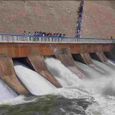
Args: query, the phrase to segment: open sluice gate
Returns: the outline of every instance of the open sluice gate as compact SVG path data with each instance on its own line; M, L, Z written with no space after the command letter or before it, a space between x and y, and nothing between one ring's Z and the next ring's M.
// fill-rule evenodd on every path
M76 65L74 62L73 58L69 49L54 49L54 52L57 59L58 59L68 68L80 78L81 78L81 79L85 77L85 76L82 70L78 67Z
M108 59L107 58L104 54L103 52L96 52L96 54L98 57L100 61L104 63L105 61L106 63Z
M85 64L91 67L98 72L102 73L103 75L103 71L100 71L103 69L101 68L94 63L92 57L91 58L90 53L82 53L80 54L82 59Z
M46 66L44 61L43 56L37 55L38 56L32 55L34 56L30 56L26 57L28 58L28 63L30 63L34 69L34 70L40 74L46 79L50 82L55 86L58 88L62 87L61 86L59 82L54 78L56 77L53 77L53 76L48 70Z
M28 93L27 89L26 89L22 83L20 82L16 76L16 74L14 70L12 59L9 57L4 56L0 56L0 78L6 83L8 83L6 84L18 93L18 94L27 95Z

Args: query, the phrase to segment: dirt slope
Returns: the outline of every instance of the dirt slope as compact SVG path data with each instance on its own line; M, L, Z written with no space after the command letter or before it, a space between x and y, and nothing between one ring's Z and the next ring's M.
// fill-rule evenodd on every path
M115 1L111 2L113 1L87 1L85 2L84 11L83 21L82 28L82 37L88 37L105 38L110 38L110 36L114 36L115 39L115 11L114 7L115 5Z
M66 33L68 37L69 36L74 36L75 32L77 15L76 14L80 2L78 1L25 1L27 2L19 1L3 1L1 2L0 3L0 33L21 33L25 30L30 31L32 32L37 30L38 31L55 32L59 32Z
M0 1L0 33L23 33L24 30L31 31L31 32L35 31L39 31L54 32L60 32L64 33L68 36L75 36L76 23L77 19L77 12L79 5L80 1L29 1L13 1L9 0L11 1ZM105 38L109 38L110 36L114 36L115 38L115 1L109 0L107 1L103 0L99 1L93 0L95 1L87 0L85 3L83 19L82 30L82 37L90 37Z

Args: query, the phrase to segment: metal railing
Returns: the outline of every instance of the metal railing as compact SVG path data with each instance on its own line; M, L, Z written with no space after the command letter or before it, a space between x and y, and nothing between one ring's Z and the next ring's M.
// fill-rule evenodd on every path
M115 43L115 39L105 39L89 38L80 38L64 37L54 37L50 36L52 37L48 36L50 37L45 36L41 36L29 35L23 35L7 34L0 34L0 43Z

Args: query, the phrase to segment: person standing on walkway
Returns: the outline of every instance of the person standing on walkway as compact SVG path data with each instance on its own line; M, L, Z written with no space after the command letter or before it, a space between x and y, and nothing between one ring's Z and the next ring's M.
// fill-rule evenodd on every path
M29 37L28 41L31 41L32 36L30 32L28 32L28 39Z
M21 40L25 41L27 36L27 34L25 30L23 34L23 39Z

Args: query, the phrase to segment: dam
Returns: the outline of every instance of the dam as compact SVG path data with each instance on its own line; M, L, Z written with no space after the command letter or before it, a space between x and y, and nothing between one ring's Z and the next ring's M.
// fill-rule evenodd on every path
M35 41L34 36L12 35L2 34L0 36L1 43L0 41L0 55L1 53L0 60L0 64L1 70L0 68L1 75L1 79L5 82L13 89L18 93L20 94L24 94L25 95L29 93L28 91L18 79L17 79L15 71L13 66L13 60L21 60L27 64L34 70L46 79L51 83L58 88L61 88L62 86L48 70L44 61L45 57L52 57L52 56L60 60L64 65L81 79L85 78L84 72L75 64L74 59L78 59L80 61L86 64L91 66L93 64L92 68L96 69L96 65L94 64L93 63L91 55L95 59L97 59L104 63L108 60L106 55L104 54L108 54L109 56L114 57L115 56L111 54L114 49L114 39L106 39L86 38L73 38L65 37L61 39L62 38L50 37L40 37L36 40Z
M0 37L0 79L1 77L0 86L1 90L2 88L3 95L0 96L1 104L16 104L27 103L30 101L24 101L22 95L26 97L31 96L56 95L61 95L67 98L76 98L84 96L89 98L92 94L98 101L100 97L96 97L97 94L114 96L113 84L114 82L114 70L115 66L114 61L115 57L114 56L114 49L115 39L108 39L86 38L72 38L66 37L62 39L53 37L41 37L35 41L33 36L27 36L19 35L1 34ZM108 109L106 108L103 100L100 104L104 107L104 111L103 115L108 112ZM113 106L111 106L111 111L113 110ZM108 106L112 105L108 102ZM91 92L90 94L86 92ZM105 99L103 96L101 98ZM107 84L111 83L111 85ZM114 113L110 115L114 115ZM94 110L94 108L91 109ZM87 110L90 111L92 110Z
M0 2L0 11L1 15L0 26L0 94L0 114L10 115L23 114L32 115L36 114L41 115L96 115L115 115L115 84L114 86L115 78L115 51L114 25L114 15L113 8L106 8L106 4L109 2L105 2L105 6L97 2L91 2L82 0L80 1L70 1L66 2L62 1L57 2L53 1L27 1L10 1L5 2L5 1ZM40 30L48 32L61 32L66 33L66 37L64 36L37 36L37 37L33 34L22 34L23 30L32 31ZM108 16L110 17L108 22ZM76 12L77 18L75 15ZM81 12L80 14L79 9Z

